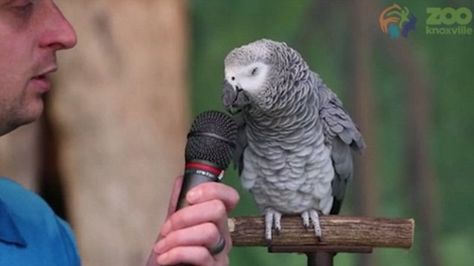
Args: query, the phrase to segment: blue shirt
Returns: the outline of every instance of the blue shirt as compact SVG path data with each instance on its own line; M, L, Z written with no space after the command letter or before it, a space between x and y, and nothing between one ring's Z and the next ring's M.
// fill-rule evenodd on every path
M0 266L79 266L80 262L74 237L68 224L55 215L51 208L38 195L25 189L15 182L5 178L0 178Z

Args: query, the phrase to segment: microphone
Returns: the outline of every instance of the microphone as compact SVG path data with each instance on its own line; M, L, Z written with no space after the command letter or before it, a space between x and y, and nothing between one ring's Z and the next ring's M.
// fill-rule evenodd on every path
M187 136L187 141L185 149L185 168L182 187L180 193L176 210L183 208L188 204L185 199L187 191L200 184L206 182L219 182L223 177L224 171L229 165L233 155L236 146L235 144L237 132L237 126L234 120L227 114L217 111L206 111L198 115L193 122L190 131Z

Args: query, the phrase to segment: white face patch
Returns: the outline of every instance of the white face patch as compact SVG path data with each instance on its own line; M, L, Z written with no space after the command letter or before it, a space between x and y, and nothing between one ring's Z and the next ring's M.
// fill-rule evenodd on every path
M260 91L264 89L264 84L267 79L267 75L269 71L269 66L265 64L260 62L256 62L246 66L230 66L225 68L225 77L228 82L235 88L239 88L244 90L251 94L256 94Z

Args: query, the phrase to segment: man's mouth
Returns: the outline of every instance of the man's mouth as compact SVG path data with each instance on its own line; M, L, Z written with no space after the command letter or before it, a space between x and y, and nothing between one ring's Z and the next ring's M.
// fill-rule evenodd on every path
M43 79L47 79L47 76L44 74L36 76L35 76L31 79L37 79L42 80Z
M42 93L47 92L50 88L51 86L51 82L49 78L49 74L54 72L58 69L55 65L54 67L49 68L44 71L40 72L40 74L32 77L32 79L33 85L35 89Z
M54 65L52 66L47 68L41 72L36 76L34 77L42 77L46 76L51 73L56 72L58 68L56 65Z

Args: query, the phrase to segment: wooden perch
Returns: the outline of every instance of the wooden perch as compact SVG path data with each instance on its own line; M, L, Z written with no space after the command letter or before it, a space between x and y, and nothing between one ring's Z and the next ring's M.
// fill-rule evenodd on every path
M322 240L320 243L315 236L312 228L305 229L303 225L302 220L299 216L286 216L282 217L281 222L282 231L278 235L274 230L271 245L268 244L264 236L264 218L260 216L258 217L240 217L230 218L228 222L233 244L233 246L265 246L270 248L270 251L277 252L311 252L311 250L325 250L329 252L360 252L364 253L371 252L371 249L376 247L409 248L412 246L414 234L414 219L396 219L340 216L322 216L320 219L322 231Z

